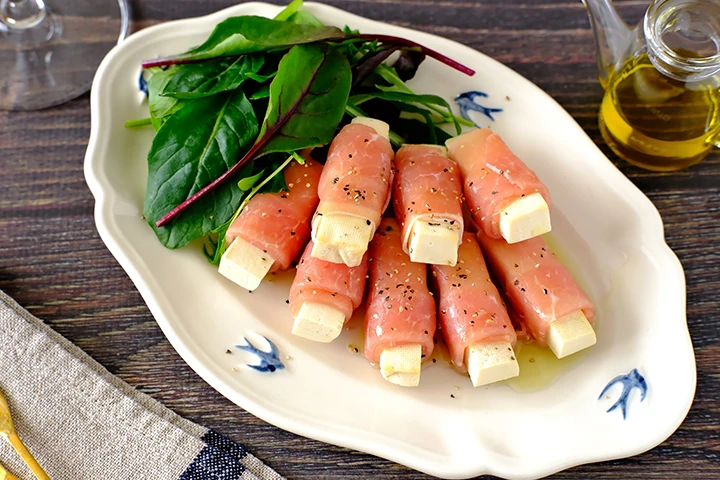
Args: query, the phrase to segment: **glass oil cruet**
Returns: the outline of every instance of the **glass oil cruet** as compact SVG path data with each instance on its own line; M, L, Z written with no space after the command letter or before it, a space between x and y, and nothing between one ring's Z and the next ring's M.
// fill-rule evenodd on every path
M605 91L599 114L600 130L606 142L618 156L639 167L657 171L679 170L700 162L715 146L720 146L720 0L655 0L649 7L641 24L632 29L621 19L610 0L584 0L597 43L600 80Z

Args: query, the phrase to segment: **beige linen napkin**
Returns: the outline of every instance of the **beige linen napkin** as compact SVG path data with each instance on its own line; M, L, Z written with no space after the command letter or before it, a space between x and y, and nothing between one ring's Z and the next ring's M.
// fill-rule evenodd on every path
M26 311L0 290L0 388L6 395L20 436L53 480L122 480L126 479L171 480L279 480L283 478L251 454L242 446L206 428L181 418L148 396L137 391L110 373L81 350ZM33 475L5 441L0 441L0 462L21 480L33 480Z

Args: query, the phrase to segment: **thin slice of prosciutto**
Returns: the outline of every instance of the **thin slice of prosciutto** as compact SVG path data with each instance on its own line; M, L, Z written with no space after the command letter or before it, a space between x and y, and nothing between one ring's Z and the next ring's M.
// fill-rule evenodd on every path
M514 244L509 244L502 239L494 239L482 232L478 232L477 236L483 252L490 268L498 280L500 288L505 290L506 296L516 314L517 318L541 346L546 346L550 323L581 309L589 323L594 321L595 307L567 269L550 250L542 237L537 237Z
M311 240L306 247L297 267L296 275L290 289L289 299L291 315L295 318L303 303L310 302L323 304L343 313L346 323L350 318L354 311L361 303L367 279L366 277L368 268L367 253L360 265L355 267L349 267L344 264L333 263L313 257L311 253L313 245Z
M465 199L473 219L487 235L493 238L501 238L500 227L500 216L504 209L514 201L537 192L541 194L550 208L550 198L548 190L533 171L513 153L500 137L489 129L476 129L452 139L447 142L449 156L459 165L463 175Z
M365 356L371 363L378 364L383 351L392 347L413 344L421 344L423 358L429 358L434 348L434 335L436 328L436 314L435 301L427 286L425 265L411 262L407 254L403 251L400 227L394 219L384 218L381 223L369 246L369 294L367 305L365 323Z
M516 334L502 298L491 279L478 243L474 235L470 233L464 233L459 250L457 266L432 265L432 270L435 282L438 301L438 317L444 339L449 349L452 364L459 371L466 372L465 357L466 348L477 343L506 342L514 346L516 339Z
M226 235L226 244L229 246L235 238L239 237L265 252L275 260L270 271L287 270L310 237L310 224L312 216L318 204L317 190L323 167L307 155L304 166L293 160L283 171L284 177L289 190L276 193L268 193L258 194L250 200L242 212L229 228Z
M406 144L399 149L394 160L393 201L394 211L402 229L403 247L406 253L409 253L410 236L415 222L420 221L435 223L457 229L462 234L464 226L462 208L462 191L461 174L456 163L448 158L446 148L435 145L412 145Z
M390 142L370 127L362 124L347 124L332 141L322 175L320 179L318 192L320 200L316 215L333 214L344 214L366 219L376 228L389 201L390 194L392 161L394 155Z

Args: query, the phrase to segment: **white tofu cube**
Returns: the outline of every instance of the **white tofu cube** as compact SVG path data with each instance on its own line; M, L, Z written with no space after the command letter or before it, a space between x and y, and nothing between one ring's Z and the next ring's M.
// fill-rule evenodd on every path
M422 347L420 344L411 344L389 348L383 351L380 358L380 368L382 376L391 383L401 386L409 387L418 385L421 371Z
M513 349L511 344L506 342L493 342L489 343L476 343L467 347L465 354L465 362L472 382L475 387L485 385L518 376L519 374L519 366Z
M359 266L375 231L375 225L367 219L343 214L325 214L314 217L312 236L314 243L311 255L316 258L335 263L343 263L350 267Z
M445 222L435 222L418 220L413 223L409 237L408 246L408 254L412 262L431 264L455 266L457 262L459 243L462 233L459 229L457 224L451 225Z
M300 310L295 318L292 330L292 334L314 341L319 342L326 343L330 342L339 336L342 330L345 320L343 313L327 305L313 302L306 302L301 305Z
M254 290L259 286L262 280L269 271L275 261L269 254L242 239L238 236L227 249L221 258L218 270L220 274L242 287L249 290Z
M581 310L579 310L552 322L550 326L547 343L557 358L562 358L594 345L596 342L596 335L591 325Z
M523 197L519 198L506 207L500 214L500 230L501 234L506 241L511 244L519 242L547 233L551 230L551 224L549 208L545 200L540 193L534 193Z

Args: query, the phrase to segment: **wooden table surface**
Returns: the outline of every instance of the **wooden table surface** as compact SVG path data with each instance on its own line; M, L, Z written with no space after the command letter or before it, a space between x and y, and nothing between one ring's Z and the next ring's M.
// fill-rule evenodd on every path
M82 166L90 128L89 98L88 94L59 107L37 112L0 113L0 288L81 348L116 375L183 416L237 440L284 475L294 479L343 478L429 478L407 468L379 458L309 440L281 430L250 415L218 394L185 364L165 338L132 283L99 239L93 220L94 201L84 181ZM594 43L583 5L577 0L331 0L326 2L363 16L448 37L486 53L533 81L563 105L625 175L650 197L663 216L667 241L683 263L687 279L688 321L697 359L698 379L695 402L686 420L673 436L653 450L632 458L577 467L551 477L559 479L602 478L720 478L720 252L720 156L716 153L689 170L670 174L649 173L620 162L604 145L597 126L597 113L602 94L597 78ZM137 0L133 3L134 31L162 21L207 14L234 4L231 0L192 1ZM628 20L638 21L649 1L617 1Z

